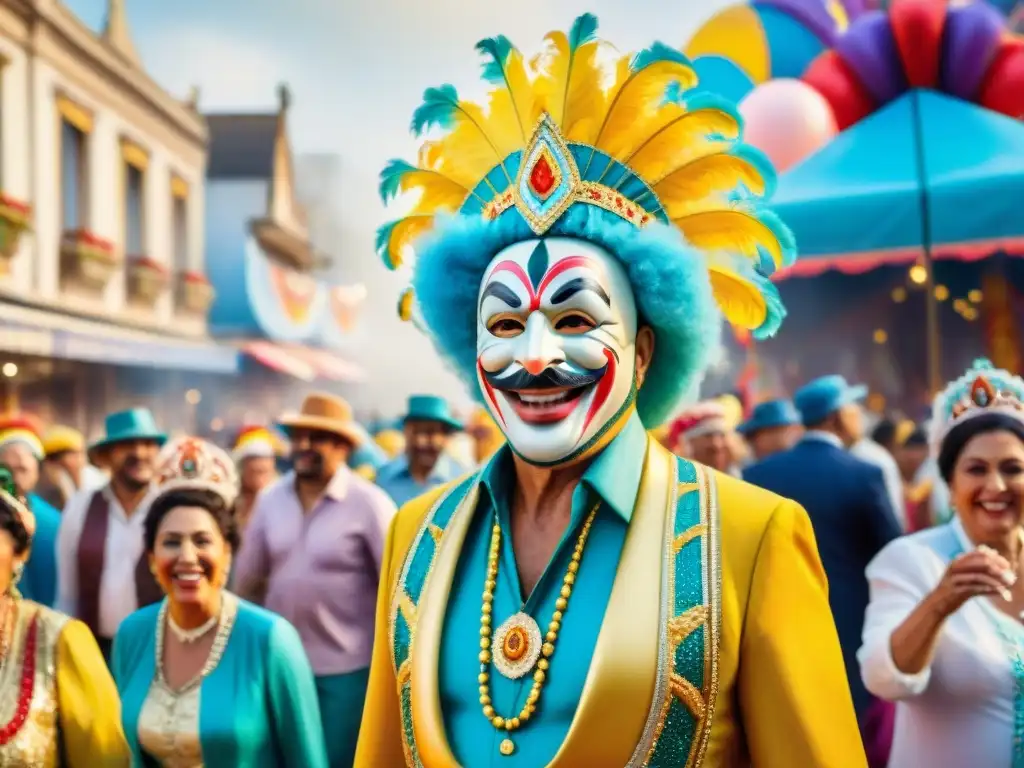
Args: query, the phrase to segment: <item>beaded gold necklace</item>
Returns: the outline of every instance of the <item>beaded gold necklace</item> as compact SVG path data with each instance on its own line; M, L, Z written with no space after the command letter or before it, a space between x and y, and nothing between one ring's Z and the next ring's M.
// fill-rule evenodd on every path
M507 733L498 749L504 757L513 754L516 746L509 735L530 719L536 710L554 651L564 613L567 608L584 548L596 514L600 506L599 501L590 511L577 538L574 550L542 645L538 626L533 618L522 612L516 614L503 624L493 638L492 616L500 553L501 529L497 521L493 525L480 622L480 647L479 698L483 714L494 728ZM504 718L495 712L490 694L490 667L492 663L506 676L515 680L533 670L533 683L526 702L518 716Z

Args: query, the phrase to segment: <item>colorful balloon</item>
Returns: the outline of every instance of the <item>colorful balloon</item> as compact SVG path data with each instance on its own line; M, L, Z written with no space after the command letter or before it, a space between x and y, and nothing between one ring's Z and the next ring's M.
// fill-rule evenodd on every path
M809 67L802 80L823 96L831 107L838 130L844 130L875 111L876 104L857 77L835 50L829 50L819 56Z
M996 54L1005 26L1004 18L995 8L983 2L974 2L966 6L951 8L947 15L942 45L940 72L940 85L943 91L968 101L973 101Z
M746 141L766 154L781 174L818 150L830 141L837 132L836 122L830 105L820 93L804 82L794 79L776 79L759 85L738 106L744 119Z
M947 12L946 3L933 0L901 0L890 7L888 13L892 30L902 62L908 85L912 88L937 88L939 84L939 66L944 28Z
M733 61L756 85L774 78L799 77L816 56L833 44L838 34L845 29L851 16L846 4L838 0L755 0L754 2L731 5L716 14L697 31L683 49L692 60L705 56L717 56ZM848 0L852 7L857 8L858 0Z
M979 103L986 108L1017 119L1024 119L1024 38L1016 37L1008 37L1003 40L987 72L979 94Z
M908 86L888 17L882 11L874 11L861 17L837 43L835 49L873 99L876 104L885 104L902 94Z

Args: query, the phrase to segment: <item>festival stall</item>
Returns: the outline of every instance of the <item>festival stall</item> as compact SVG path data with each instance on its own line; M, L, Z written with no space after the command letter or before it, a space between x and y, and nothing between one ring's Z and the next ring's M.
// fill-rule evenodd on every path
M953 7L940 0L899 0L883 10L866 10L863 4L789 0L736 6L716 15L685 47L708 88L739 97L749 141L767 153L782 172L774 203L794 231L802 253L797 265L776 278L794 317L782 339L758 346L762 356L815 358L850 375L870 376L877 390L899 397L914 373L930 369L928 377L912 383L922 401L936 381L964 362L940 353L939 338L954 336L971 355L983 344L1005 365L1016 366L1020 357L1006 331L1013 328L1013 291L1005 284L1018 270L1005 265L1007 256L1024 255L1024 221L1015 210L1024 192L1024 40L1008 33L1005 9L981 2ZM962 324L983 318L972 343ZM964 269L963 261L986 259L986 270ZM785 366L795 378L819 372ZM991 280L994 263L1002 280Z

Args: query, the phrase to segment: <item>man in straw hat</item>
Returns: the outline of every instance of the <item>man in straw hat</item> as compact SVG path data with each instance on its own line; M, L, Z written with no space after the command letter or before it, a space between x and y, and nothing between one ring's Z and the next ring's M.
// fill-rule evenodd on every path
M36 527L30 556L24 567L19 587L24 597L51 607L56 599L57 577L56 546L61 519L59 511L37 494L43 450L39 429L35 419L23 414L0 419L0 465L6 466L10 472L19 495L25 498L34 517Z
M331 767L351 766L366 689L374 634L374 601L378 588L387 528L396 508L384 492L348 468L348 457L366 440L366 432L355 423L349 403L330 394L311 394L305 399L299 413L286 415L279 420L291 443L293 470L265 489L257 499L242 546L235 561L236 591L288 619L298 630L315 674Z
M163 594L148 566L143 544L143 531L149 496L155 479L157 456L167 438L148 409L138 408L112 413L105 418L105 434L90 446L88 452L110 470L110 479L98 488L82 488L69 499L63 511L58 547L58 609L81 620L93 631L105 657L109 659L112 640L122 620L136 610L161 599Z
M430 157L429 172L397 159L382 174L382 193L424 188L411 217L384 226L377 239L384 259L393 266L413 251L413 296L401 304L494 416L508 441L479 472L418 497L399 512L389 538L370 686L356 763L359 768L465 766L550 767L798 765L802 768L863 768L865 761L808 515L798 505L668 452L648 437L696 388L716 352L721 316L762 336L774 333L785 312L767 272L790 261L795 248L786 229L761 205L774 177L769 162L740 140L741 121L731 104L689 90L697 76L678 49L661 43L611 62L588 13L568 33L552 32L534 73L504 35L480 42L492 91L481 106L461 100L451 85L427 89L413 125L440 129L419 157Z

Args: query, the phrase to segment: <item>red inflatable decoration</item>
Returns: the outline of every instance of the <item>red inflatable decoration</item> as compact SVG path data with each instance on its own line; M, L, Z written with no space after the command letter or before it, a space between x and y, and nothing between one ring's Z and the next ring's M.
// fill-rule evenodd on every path
M801 79L822 94L833 110L838 130L844 130L872 113L877 106L856 77L835 50L828 50L819 55L811 64Z
M1024 37L1009 37L1003 40L985 76L980 92L978 101L983 107L1016 119L1024 119Z
M945 3L934 0L898 0L889 8L889 21L903 65L908 84L912 88L934 88L938 86L943 34L947 10Z

